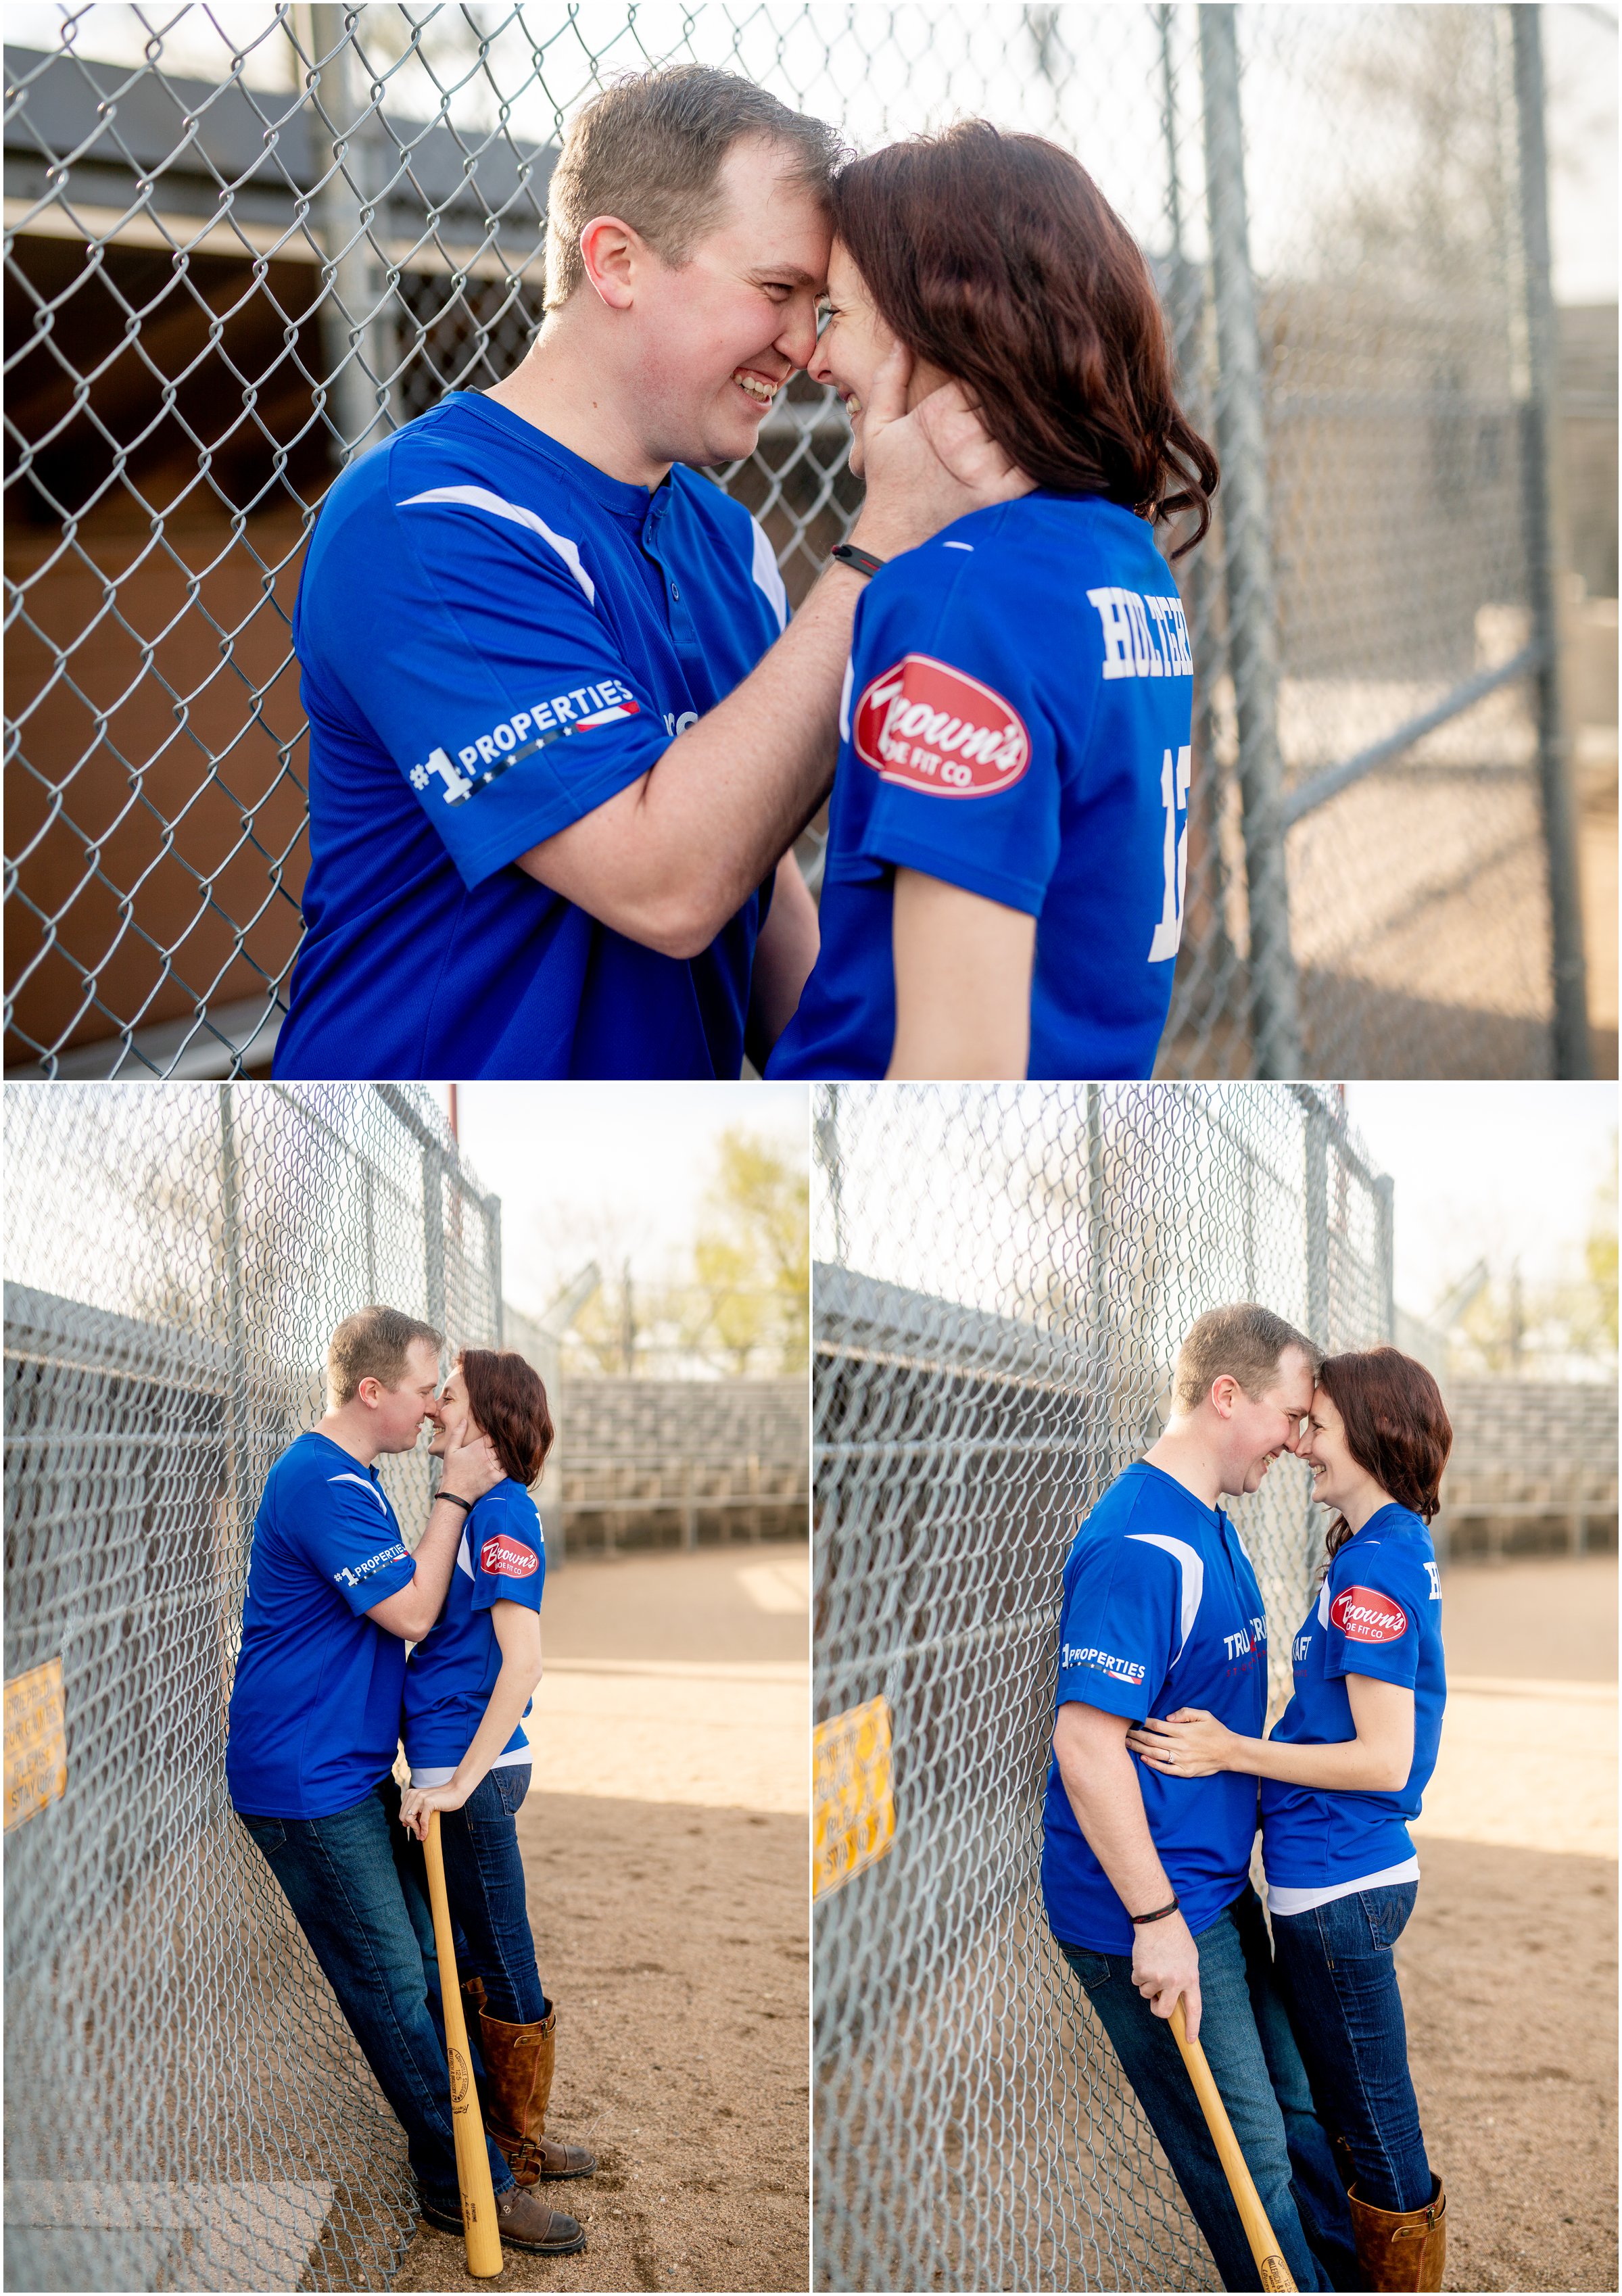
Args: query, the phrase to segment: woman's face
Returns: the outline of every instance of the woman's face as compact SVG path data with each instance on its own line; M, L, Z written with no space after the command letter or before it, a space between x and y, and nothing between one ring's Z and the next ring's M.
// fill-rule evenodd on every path
M475 1438L478 1432L469 1405L464 1378L459 1365L448 1377L438 1398L438 1422L430 1447L430 1455L442 1458Z
M849 465L859 477L863 472L863 425L875 376L897 343L895 334L875 308L861 275L841 242L835 240L830 255L827 288L822 304L826 319L807 370L814 381L835 388L845 404L854 434ZM905 401L907 410L948 379L941 371L917 358L913 359Z
M1315 1390L1304 1439L1297 1455L1307 1464L1313 1477L1313 1496L1317 1503L1341 1512L1365 1475L1353 1458L1347 1442L1343 1418L1326 1390L1320 1384Z

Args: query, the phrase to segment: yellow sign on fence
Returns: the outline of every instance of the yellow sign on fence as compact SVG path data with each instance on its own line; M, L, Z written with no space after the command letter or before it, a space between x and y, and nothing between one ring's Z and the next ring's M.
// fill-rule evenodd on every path
M814 1732L814 1898L829 1894L886 1853L894 1842L895 1821L891 1776L891 1717L887 1701L881 1696L816 1726Z
M59 1656L4 1684L4 1829L9 1832L51 1802L66 1795L65 1735L61 1661Z

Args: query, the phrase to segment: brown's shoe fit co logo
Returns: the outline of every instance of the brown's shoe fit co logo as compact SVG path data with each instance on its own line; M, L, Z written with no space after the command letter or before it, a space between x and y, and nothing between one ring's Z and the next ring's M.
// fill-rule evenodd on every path
M1399 1639L1407 1630L1409 1622L1405 1610L1394 1600L1369 1588L1355 1585L1344 1588L1334 1599L1330 1611L1331 1621L1349 1639L1368 1644L1381 1644Z
M537 1556L528 1549L497 1534L487 1539L479 1548L480 1567L487 1572L515 1578L528 1577L537 1570Z
M930 657L910 654L870 683L860 698L853 720L853 742L857 756L889 782L945 798L975 798L1011 786L1023 775L1030 763L1030 742L1025 724L1004 698L989 686Z

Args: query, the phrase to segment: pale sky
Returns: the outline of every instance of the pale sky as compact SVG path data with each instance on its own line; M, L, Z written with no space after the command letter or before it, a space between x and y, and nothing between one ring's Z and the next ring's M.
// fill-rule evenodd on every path
M1576 1272L1597 1191L1610 1185L1618 1103L1615 1083L1362 1083L1346 1086L1348 1111L1377 1165L1395 1180L1395 1292L1399 1305L1421 1316L1482 1256L1502 1277L1516 1257L1529 1284Z
M522 1312L538 1313L568 1277L610 1243L630 1252L639 1273L651 1278L684 1254L700 1222L722 1131L734 1127L771 1141L804 1166L808 1159L808 1087L800 1084L568 1082L556 1084L469 1083L459 1087L460 1142L482 1182L503 1197L503 1259L504 1296ZM448 1097L443 1086L433 1087L443 1106Z
M967 111L1071 141L1133 228L1152 247L1163 241L1159 167L1160 70L1152 11L1137 0L1059 9L1059 36L1077 61L1057 100L1039 75L1031 37L1011 1L858 10L853 29L823 9L745 12L644 0L634 16L621 0L529 0L521 19L495 26L489 62L520 135L551 135L554 102L567 114L604 77L688 45L703 59L764 76L788 99L831 119L863 150ZM1550 0L1543 11L1556 300L1610 301L1618 296L1617 0ZM1319 4L1247 7L1251 153L1249 201L1258 265L1266 267L1272 239L1290 230L1300 207L1305 168L1320 184L1339 157L1314 105L1329 92L1346 11ZM10 0L5 19L11 41L51 51L70 21L80 54L135 62L159 28L168 70L206 78L222 75L237 44L250 83L290 87L294 55L265 0L145 11L104 0L65 8L51 0ZM496 101L482 75L453 71L459 116L481 116ZM422 68L406 69L395 100L409 116L425 115L435 99ZM1181 73L1193 86L1192 8L1174 16ZM457 12L446 8L424 35L430 50L457 29ZM1369 9L1370 39L1378 43L1396 10ZM536 80L530 37L547 41L544 86ZM395 12L376 10L386 36ZM1279 176L1268 159L1290 152Z

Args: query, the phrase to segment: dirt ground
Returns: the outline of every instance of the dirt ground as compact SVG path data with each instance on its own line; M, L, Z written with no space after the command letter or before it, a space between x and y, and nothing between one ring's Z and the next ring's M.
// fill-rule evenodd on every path
M1618 2287L1616 1892L1617 1562L1611 1557L1452 1568L1443 1581L1450 1693L1441 1760L1415 1834L1423 1874L1417 1907L1397 1954L1413 2070L1429 2152L1449 2194L1447 2288L1455 2290L1594 2290Z
M548 2128L598 2152L599 2174L553 2190L589 2232L581 2254L551 2260L508 2251L500 2284L471 2281L460 2239L422 2227L394 2285L400 2289L802 2290L808 2284L808 1894L807 1556L802 1546L569 1565L548 1582L543 1615L546 1671L531 1734L541 1757L519 1827L543 1981L559 2005L558 2074Z

